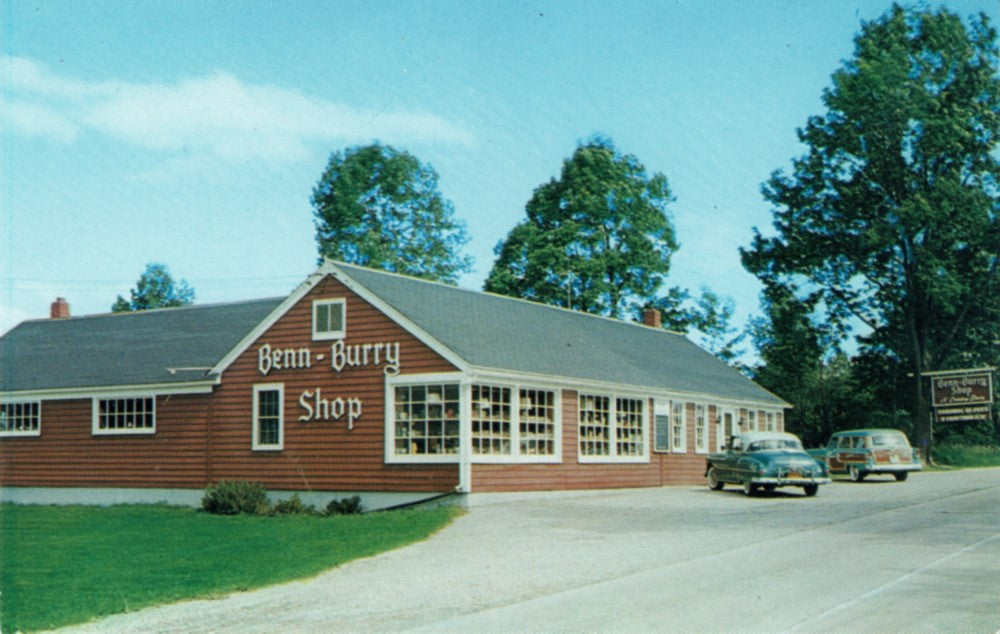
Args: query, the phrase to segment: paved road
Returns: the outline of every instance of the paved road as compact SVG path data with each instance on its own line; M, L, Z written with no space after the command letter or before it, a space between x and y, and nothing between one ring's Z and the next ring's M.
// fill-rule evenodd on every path
M117 616L77 629L88 632L157 631L204 631L231 632L312 631L552 632L611 631L979 632L992 634L1000 630L1000 468L916 474L903 484L886 478L824 486L816 498L804 498L797 490L749 499L733 491L711 492L704 487L678 487L515 499L476 507L426 542L340 567L310 580L230 596L220 600L188 602Z

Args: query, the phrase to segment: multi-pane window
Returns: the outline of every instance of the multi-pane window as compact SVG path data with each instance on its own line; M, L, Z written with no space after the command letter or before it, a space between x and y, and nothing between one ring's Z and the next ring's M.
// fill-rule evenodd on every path
M36 436L40 434L40 402L2 402L0 406L0 436L12 436L21 435Z
M401 385L394 388L395 406L395 427L394 450L397 455L422 455L455 454L459 453L459 385L455 383L445 384Z
M773 412L766 412L766 431L772 432L776 431L775 422L775 416Z
M747 431L757 431L756 411L750 410L747 413Z
M471 431L472 453L478 455L510 455L512 451L511 438L511 388L481 385L472 385L471 390Z
M519 405L519 447L521 455L541 455L550 456L555 454L556 417L555 412L555 395L553 391L530 389L521 389Z
M253 401L253 450L281 450L283 446L283 384L263 384L254 386Z
M610 410L610 398L605 396L591 396L579 395L579 439L580 455L585 456L610 456L610 431L611 427Z
M578 433L579 455L581 460L622 459L643 458L646 454L645 401L641 399L580 394L579 399L579 424Z
M643 400L628 398L616 398L616 452L618 456L641 456L644 452L643 423L644 415Z
M683 401L672 401L672 408L671 418L672 428L672 450L675 452L686 452L686 444L685 405Z
M100 434L135 433L155 433L155 397L107 398L93 399L93 433Z
M335 299L331 300L313 300L313 340L338 339L344 337L346 332L345 323L345 299Z
M708 430L706 412L706 407L700 404L695 406L695 451L699 453L703 453L707 452L708 442Z

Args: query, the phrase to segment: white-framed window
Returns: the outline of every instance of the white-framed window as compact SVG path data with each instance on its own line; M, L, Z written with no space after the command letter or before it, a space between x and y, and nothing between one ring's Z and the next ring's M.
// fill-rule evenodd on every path
M40 436L41 406L40 401L12 401L10 402L0 402L0 436L4 437L19 436Z
M648 460L648 424L645 399L620 396L581 394L579 400L578 446L580 462L594 462L611 461L634 462Z
M701 404L695 404L695 453L708 453L708 440L709 432L708 428L706 406Z
M772 432L776 431L775 420L775 414L772 412L766 412L766 431Z
M340 339L346 336L346 300L342 298L332 299L313 300L312 305L312 340L320 340Z
M561 414L560 395L558 391L514 384L462 384L452 375L442 374L404 377L388 382L386 392L386 406L393 418L387 426L386 462L395 463L445 463L458 461L461 449L463 423L467 423L470 460L477 463L559 462L561 458Z
M519 438L519 452L521 456L554 456L556 449L556 434L557 424L556 395L554 391L541 389L521 388L519 392L518 426Z
M512 425L511 402L511 388L485 385L473 385L471 389L472 412L471 417L471 438L473 455L512 455L511 430Z
M671 450L676 453L686 453L686 407L684 401L672 401L671 408Z
M97 435L134 434L155 434L155 396L130 396L128 397L113 397L93 398L92 403L92 434Z
M268 383L266 384L255 384L253 388L252 449L262 451L278 451L283 449L284 395L284 383Z
M747 415L747 431L758 431L757 422L756 411L752 410L748 410Z
M393 387L394 419L393 454L401 456L425 456L459 454L460 431L459 421L460 407L460 387L458 383L432 383L434 384L400 385Z

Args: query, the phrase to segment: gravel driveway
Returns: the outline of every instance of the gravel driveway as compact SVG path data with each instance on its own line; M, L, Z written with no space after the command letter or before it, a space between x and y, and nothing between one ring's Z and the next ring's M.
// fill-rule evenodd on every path
M733 491L710 492L704 486L485 498L445 529L421 543L341 566L311 579L212 600L185 602L112 617L65 631L114 632L432 631L773 631L797 628L809 631L832 631L851 623L865 630L998 631L1000 620L1000 468L914 474L907 483L874 479L861 483L838 482L822 487L817 498L806 498L797 490L750 498ZM867 621L898 612L905 621Z

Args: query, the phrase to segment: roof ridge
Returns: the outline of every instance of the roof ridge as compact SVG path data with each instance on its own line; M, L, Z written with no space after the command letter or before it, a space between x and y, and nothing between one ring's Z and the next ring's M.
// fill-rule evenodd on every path
M112 318L156 314L172 311L182 311L215 308L260 302L281 301L283 296L215 302L202 304L190 304L181 306L163 307L131 311L95 313L80 315L74 315L64 318L48 318L42 317L25 319L14 326L31 323L64 323L68 321L78 321L90 319Z
M581 310L552 305L528 299L482 290L475 290L435 280L431 280L401 273L372 268L345 262L327 259L327 263L338 268L342 266L359 269L371 273L395 277L414 282L419 282L436 285L452 290L483 296L493 297L498 299L524 303L534 307L559 311L573 315L604 320L616 324L638 327L648 330L684 337L685 333L664 328L655 328L639 322L586 312Z

